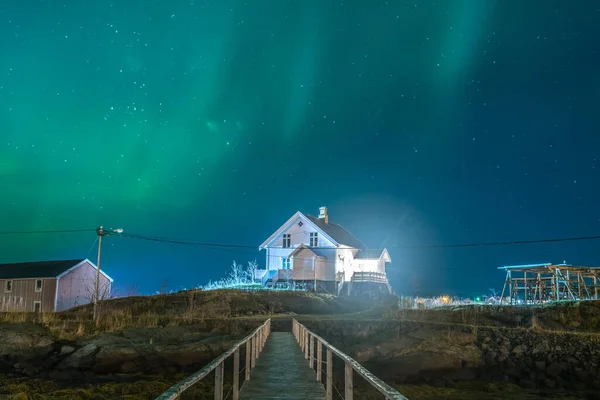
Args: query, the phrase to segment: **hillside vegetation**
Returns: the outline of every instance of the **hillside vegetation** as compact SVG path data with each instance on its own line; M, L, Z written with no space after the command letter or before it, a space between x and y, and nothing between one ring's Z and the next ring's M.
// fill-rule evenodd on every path
M429 309L418 310L414 309L401 309L396 311L394 317L400 319L405 319L414 321L501 327L510 328L527 328L550 331L600 333L600 301L568 301L531 306L511 306L507 305L501 306L485 305L451 306Z
M47 327L59 337L68 339L104 331L117 331L129 328L149 328L189 324L205 323L209 320L225 320L238 317L249 318L259 318L295 315L305 315L336 316L354 313L367 312L378 304L358 299L340 298L332 295L301 292L293 292L222 290L203 291L198 289L173 294L116 298L100 302L100 322L97 326L92 319L93 313L93 305L86 305L64 312L38 315L31 313L0 313L0 323L35 322Z

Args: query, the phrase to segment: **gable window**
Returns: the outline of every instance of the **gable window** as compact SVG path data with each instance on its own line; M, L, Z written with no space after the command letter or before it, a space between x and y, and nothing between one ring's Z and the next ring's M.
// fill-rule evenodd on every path
M5 292L12 292L13 282L12 280L7 280L5 284Z
M35 282L35 292L41 292L42 290L42 281L41 279L37 279Z
M318 233L316 232L311 232L310 235L310 246L313 247L318 247Z
M288 248L291 247L291 234L283 234L283 246L284 248Z
M287 270L291 269L291 259L289 258L282 258L282 269L286 269Z

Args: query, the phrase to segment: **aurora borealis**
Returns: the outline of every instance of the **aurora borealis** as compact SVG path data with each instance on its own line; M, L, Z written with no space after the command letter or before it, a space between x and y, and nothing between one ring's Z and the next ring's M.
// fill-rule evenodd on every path
M14 231L120 227L131 233L208 242L257 245L297 210L315 214L319 206L328 205L331 217L373 247L388 246L394 263L388 272L397 291L407 290L409 282L426 282L432 292L484 291L503 282L495 267L518 263L567 261L578 264L599 265L598 241L489 248L404 251L393 246L596 235L600 233L600 9L596 1L529 0L369 1L216 1L76 2L11 0L0 3L0 231ZM209 249L109 238L103 255L105 268L121 287L138 283L144 292L154 292L166 277L174 290L223 276L232 261L264 260L264 255L250 249ZM86 257L95 258L92 234L6 235L0 237L0 262Z

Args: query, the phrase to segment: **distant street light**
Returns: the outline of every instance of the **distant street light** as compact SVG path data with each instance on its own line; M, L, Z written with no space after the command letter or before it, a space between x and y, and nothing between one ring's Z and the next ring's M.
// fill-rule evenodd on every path
M121 234L124 230L121 228L105 230L101 225L96 231L99 238L98 246L97 267L97 271L95 285L94 308L94 319L97 326L99 321L99 317L98 304L100 292L100 268L101 258L102 242L103 236L114 233Z

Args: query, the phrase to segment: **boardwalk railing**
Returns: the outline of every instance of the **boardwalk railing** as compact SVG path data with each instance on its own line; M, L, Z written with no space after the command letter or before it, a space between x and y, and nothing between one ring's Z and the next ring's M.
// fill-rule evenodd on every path
M309 330L295 319L293 321L293 333L301 348L304 353L305 359L309 360L309 364L311 368L315 368L315 356L316 358L316 377L317 381L322 382L323 347L326 347L326 385L326 400L332 400L333 396L333 353L345 362L345 387L344 400L353 400L353 372L355 371L367 381L372 386L384 396L386 400L409 400L390 386L376 377L356 361L330 344L322 338ZM316 352L315 349L315 340L316 342Z
M225 360L233 354L234 367L233 368L233 383L232 392L233 400L239 400L239 376L240 372L239 365L240 357L239 355L241 346L245 346L245 379L250 380L250 372L255 366L256 361L264 347L266 341L270 333L271 323L271 319L269 319L249 335L237 343L235 345L194 374L174 385L155 400L178 400L181 394L215 370L215 379L214 400L223 400L224 364Z

